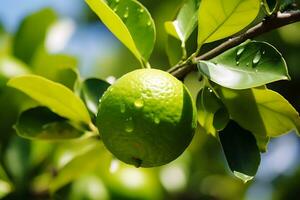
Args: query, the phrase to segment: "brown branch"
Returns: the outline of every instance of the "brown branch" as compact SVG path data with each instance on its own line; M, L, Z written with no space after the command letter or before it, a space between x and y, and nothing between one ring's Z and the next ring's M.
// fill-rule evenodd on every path
M298 10L296 11L289 11L282 13L277 13L277 15L264 19L262 22L251 28L244 33L238 36L234 37L223 43L217 47L206 53L200 56L195 58L195 61L204 60L208 60L213 58L219 55L227 50L240 44L249 39L252 39L258 36L270 31L284 26L293 23L300 21L300 11ZM167 71L174 76L181 80L190 72L196 70L197 68L196 64L190 63L175 66Z

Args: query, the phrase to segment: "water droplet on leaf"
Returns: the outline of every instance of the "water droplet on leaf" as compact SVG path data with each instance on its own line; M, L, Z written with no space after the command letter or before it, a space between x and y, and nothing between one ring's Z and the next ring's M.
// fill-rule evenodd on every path
M126 9L126 10L123 16L124 18L128 18L129 13L128 8L127 6Z
M261 53L262 52L258 51L253 59L253 63L254 67L258 64L261 58Z
M144 10L145 9L141 8L137 10L141 13L145 12L144 11Z
M152 24L150 20L147 22L147 26L151 26L151 24Z
M241 56L245 49L243 46L241 49L240 47L237 51L237 56Z

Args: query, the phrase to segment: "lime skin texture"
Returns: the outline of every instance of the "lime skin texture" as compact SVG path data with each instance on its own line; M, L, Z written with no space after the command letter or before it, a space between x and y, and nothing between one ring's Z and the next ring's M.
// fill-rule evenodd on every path
M115 157L124 162L139 167L152 167L164 165L172 161L182 154L191 142L197 125L195 105L189 92L184 84L168 73L157 69L139 69L126 74L109 87L100 100L96 123L101 137L106 147Z

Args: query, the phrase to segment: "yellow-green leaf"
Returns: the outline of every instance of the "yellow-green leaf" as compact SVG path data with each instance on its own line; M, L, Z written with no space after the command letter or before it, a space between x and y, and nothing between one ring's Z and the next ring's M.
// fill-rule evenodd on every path
M79 97L74 94L71 90L66 87L62 85L39 76L33 75L24 75L12 79L8 82L8 86L15 88L23 92L43 105L48 107L54 112L61 116L76 122L81 122L89 124L91 120L88 112L84 104Z
M85 0L90 7L98 16L111 32L141 61L148 60L153 49L155 41L155 26L150 14L143 5L138 2L139 1L131 0Z
M221 88L217 90L223 102L226 106L229 112L232 119L239 123L239 125L246 129L250 131L260 139L265 138L267 143L267 137L275 137L284 134L288 133L293 130L299 133L300 127L300 121L299 114L287 100L279 94L274 91L263 88L256 88L244 90L234 90L225 88Z
M165 23L165 28L167 33L178 39L183 43L187 40L195 28L196 28L197 22L198 11L200 0L189 0L184 3L184 4L180 10L175 20L173 21L169 21Z
M198 19L198 47L201 47L205 43L211 42L228 37L240 31L248 25L255 19L259 12L260 8L260 0L202 0L200 6L199 14Z

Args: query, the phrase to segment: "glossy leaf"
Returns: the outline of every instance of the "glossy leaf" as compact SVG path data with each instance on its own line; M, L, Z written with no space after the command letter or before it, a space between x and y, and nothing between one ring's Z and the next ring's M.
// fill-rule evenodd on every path
M217 122L215 122L216 118L215 114L224 107L224 106L221 101L214 93L212 89L208 87L204 87L199 93L196 102L198 114L198 121L201 126L206 130L206 132L215 136L219 130L226 126L227 122L229 119L229 117L226 111L224 112L220 112L217 116Z
M247 42L237 47L231 49L209 61L199 61L198 66L198 70L214 82L225 87L235 89L245 89L265 85L265 84L280 80L285 80L289 79L286 63L282 56L274 47L267 43L254 41L250 42Z
M165 23L165 28L167 33L178 39L183 43L187 40L192 33L195 28L196 28L197 24L198 16L198 12L200 1L201 0L187 0L182 7L179 12L175 20L173 21L169 21Z
M221 142L224 153L229 166L234 175L239 178L246 182L252 179L255 175L258 169L260 162L260 154L254 136L248 131L242 128L234 121L230 121L224 130L219 133L220 142Z
M57 17L55 13L50 9L44 9L28 16L23 20L16 34L14 39L13 50L13 54L18 58L28 64L30 63L33 56L36 51L43 43L45 39L49 26L54 23Z
M31 72L29 70L28 68L25 64L18 60L12 57L8 56L0 56L0 87L4 86L9 79L19 75L27 74Z
M263 88L256 88L244 90L233 90L221 87L217 90L223 103L225 104L229 112L231 118L237 122L240 126L248 130L253 133L256 137L260 146L260 150L265 150L267 146L265 146L268 141L268 137L276 137L290 132L294 130L299 133L300 127L300 120L298 112L290 105L288 101L279 94L273 91Z
M240 31L250 24L254 20L258 14L260 9L260 0L206 0L202 0L200 6L199 10L198 23L198 47L200 47L204 44L228 37Z
M68 119L59 116L51 111L45 107L37 107L25 111L20 115L16 124L15 128L19 136L29 139L50 140L54 140L71 139L76 138L82 136L84 132L75 128Z
M84 104L79 97L74 94L71 90L64 86L58 83L54 82L42 77L34 75L24 75L12 79L8 82L8 86L15 88L23 92L29 96L43 105L48 107L55 113L72 121L89 124L91 119L90 120L89 114Z
M102 21L108 28L139 60L148 60L153 49L155 41L155 26L150 14L143 5L138 2L139 1L131 0L85 0L90 7L98 16Z
M40 49L36 54L33 60L32 65L35 74L40 75L46 78L51 80L62 84L73 90L75 82L78 78L78 74L77 69L78 63L76 58L68 55L60 54L51 54L47 53L44 49Z
M58 174L51 182L49 187L52 194L60 188L71 182L77 178L81 176L94 170L97 166L101 165L101 160L102 162L103 157L101 154L102 150L103 152L103 147L98 141L94 141L98 143L95 143L90 145L90 147L81 154L77 156L68 163L61 169L59 170Z
M81 95L88 109L96 116L98 109L99 100L110 85L110 84L105 81L95 78L90 78L92 79L87 79L82 83L81 90Z

